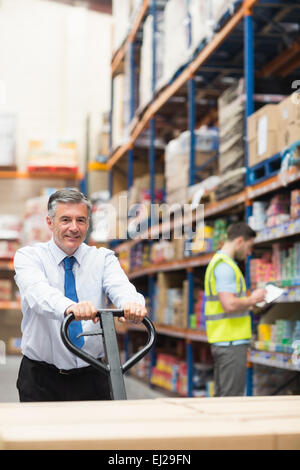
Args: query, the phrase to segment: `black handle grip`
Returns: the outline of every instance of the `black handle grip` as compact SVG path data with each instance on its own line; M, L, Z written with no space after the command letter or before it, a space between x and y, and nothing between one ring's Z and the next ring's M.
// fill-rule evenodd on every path
M109 373L109 368L98 360L92 356L81 349L76 347L71 341L69 337L68 327L75 318L74 314L71 313L65 317L62 323L61 328L61 337L64 344L68 350L85 361L89 364L108 375Z
M61 327L61 335L64 345L73 353L91 365L109 375L109 367L81 349L77 348L70 340L68 332L68 328L71 322L75 320L75 314L71 313L63 319ZM156 335L155 329L153 324L149 318L145 317L142 322L146 328L148 335L147 342L143 349L136 353L121 366L122 373L124 373L134 365L149 352L155 343ZM124 316L124 310L118 309L103 309L97 312L97 315L100 319L102 313L111 313L115 317L120 317Z

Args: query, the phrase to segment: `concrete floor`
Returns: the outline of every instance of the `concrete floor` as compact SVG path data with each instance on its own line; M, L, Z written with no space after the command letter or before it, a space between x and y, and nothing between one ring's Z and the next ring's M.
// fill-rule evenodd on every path
M18 392L16 388L16 383L21 357L22 356L6 356L4 363L0 362L0 402L19 402ZM125 376L125 382L126 390L128 399L141 399L156 398L165 396L164 394L152 389L148 386L139 380L128 376Z

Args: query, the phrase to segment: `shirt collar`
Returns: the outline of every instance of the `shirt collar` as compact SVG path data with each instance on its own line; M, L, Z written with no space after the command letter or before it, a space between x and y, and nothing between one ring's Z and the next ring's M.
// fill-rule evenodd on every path
M229 258L237 264L236 260L235 259L230 257L228 254L221 250L218 250L217 253L222 254L223 254Z
M63 250L61 250L54 241L53 236L49 242L49 246L57 264L59 265L67 255ZM79 265L81 264L83 256L84 256L85 247L84 243L82 243L75 252L72 256L74 256Z

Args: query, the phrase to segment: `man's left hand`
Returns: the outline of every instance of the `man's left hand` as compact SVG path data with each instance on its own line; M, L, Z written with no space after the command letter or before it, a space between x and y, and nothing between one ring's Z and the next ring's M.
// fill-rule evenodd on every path
M142 305L134 302L130 302L125 304L123 308L124 312L124 317L119 318L121 319L119 320L124 322L127 321L135 323L141 323L146 315L147 315L147 309Z

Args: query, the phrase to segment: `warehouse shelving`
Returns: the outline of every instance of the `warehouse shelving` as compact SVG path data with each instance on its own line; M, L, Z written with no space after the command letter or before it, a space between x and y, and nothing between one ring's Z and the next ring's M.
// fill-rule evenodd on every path
M118 147L112 150L106 166L110 174L110 191L113 192L113 171L127 156L127 189L131 187L133 180L134 156L135 142L148 126L150 134L148 160L150 176L150 188L151 202L154 202L154 191L156 118L163 115L171 99L179 92L183 92L187 103L186 126L191 132L190 170L190 185L194 184L195 178L193 137L196 124L215 122L217 111L204 109L198 116L195 104L195 89L199 73L203 74L209 82L216 78L220 72L237 77L245 75L246 89L245 100L246 118L254 112L256 103L281 101L282 96L280 87L284 88L284 95L289 94L288 85L284 77L298 77L293 73L300 66L298 58L298 43L289 41L284 37L286 49L278 51L275 46L280 36L286 36L279 27L270 33L273 25L279 21L293 22L299 16L300 6L295 0L288 3L277 0L270 1L262 0L244 0L235 3L235 9L232 15L227 14L223 19L219 29L208 43L201 44L189 61L164 88L157 90L154 79L152 85L153 97L149 104L141 110L135 109L132 95L130 112L131 118L129 137ZM283 183L279 172L256 181L249 167L247 147L246 145L246 168L245 189L239 193L219 201L205 204L205 218L220 215L241 204L247 219L251 214L251 208L254 200L299 181L300 171L294 167L288 169ZM213 253L205 253L199 256L146 267L128 273L130 279L138 279L147 277L150 297L150 313L154 282L154 275L160 271L186 270L189 284L189 317L192 313L193 269L200 266L206 266ZM151 13L155 17L155 0L144 0L136 17L132 28L120 49L114 54L111 66L112 82L121 69L126 52L130 51L132 57L137 34L147 14ZM192 394L192 385L191 381L193 360L192 341L205 341L205 335L196 332L188 333L182 331L176 334L183 336L187 341L187 356L189 381L188 396ZM278 87L269 81L269 93L255 93L255 80L261 85L264 79L268 79L275 71L279 74ZM124 241L118 245L114 244L115 252L126 251L144 238L142 233L137 239ZM148 228L148 233L154 238L165 230L163 223ZM170 326L156 325L159 334L174 335L174 329ZM256 244L274 241L273 235L262 240L258 237ZM175 218L171 223L171 229L183 223ZM134 72L134 64L131 60L131 94ZM226 57L227 63L217 54L220 50ZM254 62L258 55L258 69L255 71ZM254 28L254 20L258 24L256 32ZM233 57L235 65L231 66L230 61ZM251 393L251 382L248 386L248 392ZM299 235L297 229L293 235ZM112 92L112 106L114 97Z
M4 170L0 172L0 179L18 179L39 178L52 179L52 178L56 179L79 180L83 180L83 175L77 171L76 173L70 172L62 171L56 168L55 170L51 171L38 171L32 172L10 171Z

